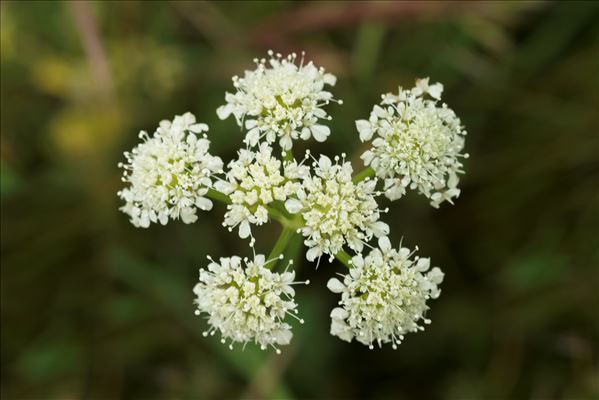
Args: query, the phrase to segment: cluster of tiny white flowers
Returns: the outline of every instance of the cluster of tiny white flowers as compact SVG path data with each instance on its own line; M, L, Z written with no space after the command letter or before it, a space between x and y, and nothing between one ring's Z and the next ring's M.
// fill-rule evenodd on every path
M339 163L339 157L335 158L335 164L327 157L322 155L319 160L314 162L314 175L305 176L301 187L297 192L295 198L290 198L285 204L288 211L293 214L300 213L305 221L304 226L298 230L306 237L305 243L309 248L306 254L308 260L312 261L324 254L328 254L332 260L345 244L357 252L361 252L365 242L369 241L373 236L379 237L389 234L389 226L380 220L380 212L375 197L376 180L368 179L356 184L352 182L352 176L353 170L350 163L346 162L343 154L343 162Z
M218 118L225 119L233 114L239 126L248 129L245 139L246 144L253 147L263 140L270 144L279 138L279 144L283 150L291 149L294 141L299 138L306 140L313 136L319 142L324 142L331 132L328 127L319 123L323 118L329 121L330 117L322 107L333 101L342 102L333 98L332 94L324 89L325 85L335 86L336 77L321 68L317 68L311 61L304 65L303 54L299 65L295 64L297 58L295 53L283 58L281 54L275 54L269 50L269 59L254 59L257 69L245 72L244 78L232 77L236 93L226 93L225 99L227 103L217 109Z
M303 323L297 316L297 305L294 300L295 293L292 284L305 284L309 282L294 282L295 273L291 271L276 273L267 268L268 262L263 255L256 255L253 260L245 259L235 256L228 258L222 258L217 262L209 258L211 261L207 268L200 270L199 282L193 289L196 296L195 302L197 306L196 315L207 314L210 327L203 336L213 335L217 330L221 332L223 344L229 338L231 349L234 342L247 343L254 340L263 350L272 345L279 354L280 350L276 346L289 344L292 337L291 326L284 322L286 316L291 316Z
M274 201L285 201L291 195L297 192L301 187L299 180L308 174L308 167L298 164L295 160L283 162L272 156L272 148L265 143L260 146L258 151L254 151L243 149L239 151L239 157L229 163L226 175L227 180L222 180L215 183L215 188L225 194L229 195L232 204L228 205L223 224L231 230L239 225L239 237L246 238L252 234L250 224L261 225L268 221L268 212L265 207ZM253 246L253 237L250 245Z
M425 302L430 298L437 298L441 292L438 286L442 281L444 275L437 266L429 271L430 260L426 258L410 257L414 254L407 248L393 249L388 238L384 237L379 239L379 248L375 248L364 258L360 253L351 259L352 267L342 282L336 278L330 279L327 285L332 292L341 294L340 306L331 311L331 334L349 342L354 338L372 349L376 342L379 346L391 342L394 349L402 342L405 333L424 329L419 323L429 324L430 320L424 317L428 307Z
M431 205L437 208L441 202L446 201L452 203L452 199L459 197L460 191L457 187L459 181L458 174L463 172L460 158L468 156L462 153L466 132L461 125L460 120L445 103L438 105L443 89L441 83L429 84L427 79L418 80L415 87L409 90L399 89L398 95L388 94L382 96L381 106L375 105L368 120L357 120L356 125L362 141L370 141L375 134L377 136L372 142L372 148L363 153L362 158L365 164L371 166L376 172L377 176L384 179L385 195L392 201L404 196L407 188L416 189L431 200Z
M142 131L139 136L144 141L130 152L125 153L128 164L118 163L124 170L122 181L131 185L117 193L126 204L120 209L129 215L134 226L146 228L153 222L159 222L164 225L171 219L180 219L186 224L197 221L196 208L209 211L212 207L212 202L204 196L212 184L212 174L221 171L223 164L220 158L209 154L209 141L205 135L199 139L196 134L208 131L208 125L201 123L197 123L194 115L190 113L175 117L173 121L163 120L154 134L150 137L146 132Z
M430 268L430 259L417 257L406 247L393 248L388 238L391 229L380 217L389 210L379 208L377 197L383 194L391 200L400 199L409 187L425 195L436 208L443 201L451 202L459 196L458 174L463 173L461 160L466 132L454 112L445 104L438 105L444 87L440 83L430 84L428 78L417 81L414 88L383 96L380 105L375 105L368 120L356 120L356 126L362 142L372 141L371 147L360 156L367 168L356 175L344 154L330 158L324 155L314 158L308 149L303 160L296 162L291 151L294 140L312 138L322 143L330 134L329 128L319 122L332 119L322 107L333 101L342 104L324 86L334 86L336 77L302 58L298 65L295 53L286 57L269 51L269 59L256 59L257 68L233 79L236 93L225 93L226 104L216 110L220 120L233 115L241 128L246 129L245 146L224 170L221 158L209 154L208 125L197 122L191 112L175 117L173 121L162 121L154 134L140 133L143 142L126 154L123 179L129 186L117 193L126 204L120 209L129 215L134 226L147 228L152 222L165 224L172 218L191 224L197 220L196 209L210 210L213 198L228 204L222 225L232 231L237 228L240 239L250 238L253 259L232 256L210 261L206 269L200 269L199 282L194 288L197 315L205 315L210 325L204 336L221 332L223 343L256 343L263 349L287 345L293 337L287 315L299 321L293 285L303 283L294 281L295 272L289 271L290 261L282 273L271 271L293 234L301 234L307 247L306 258L319 264L323 255L341 260L350 270L342 279L331 278L326 286L333 292L341 294L339 305L331 311L331 334L349 342L354 339L372 348L389 342L396 349L406 333L420 330L431 321L426 316L428 299L439 297L443 274L439 268ZM266 224L271 217L282 223L284 231L272 250L272 261L255 254L252 227ZM284 161L273 155L277 141ZM373 248L370 242L378 238L378 248Z

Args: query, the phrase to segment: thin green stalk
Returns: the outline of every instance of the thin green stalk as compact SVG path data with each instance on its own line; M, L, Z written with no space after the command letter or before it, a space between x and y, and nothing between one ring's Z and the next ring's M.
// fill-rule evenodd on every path
M225 204L231 204L231 200L230 200L229 196L226 195L213 189L209 188L207 194L206 192L206 196L214 200L221 202Z
M367 179L366 178L375 176L375 171L370 167L368 167L356 174L352 179L352 180L354 184L358 183L363 180Z
M280 234L280 235L272 249L268 257L268 261L279 257L284 251L291 238L296 234L294 229L288 227L284 227ZM273 261L273 262L269 264L269 268L273 268L277 261Z
M340 250L335 256L336 258L348 268L351 269L352 267L351 262L350 264L351 257L348 253L343 250Z
M357 31L356 42L351 57L351 66L356 77L363 83L367 82L374 75L385 35L386 29L385 25L381 23L366 22L361 25Z
M277 208L266 206L266 208L270 217L275 220L279 222L284 228L292 229L293 230L297 229L297 227L293 220L288 219L283 212L277 209Z
M284 160L287 161L291 161L295 158L294 157L292 149L288 149L290 150L285 150Z
M276 208L269 206L265 206L268 212L269 216L273 219L277 221L284 227L292 229L298 229L301 225L297 220L288 218L283 211L281 211ZM231 204L230 198L226 195L213 189L208 189L208 192L206 194L207 197L225 204Z

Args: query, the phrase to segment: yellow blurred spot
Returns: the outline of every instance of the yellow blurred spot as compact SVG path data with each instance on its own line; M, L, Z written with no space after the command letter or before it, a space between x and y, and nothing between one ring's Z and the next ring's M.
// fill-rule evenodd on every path
M58 58L43 58L36 63L33 67L32 73L35 84L44 92L58 96L64 96L69 94L74 70L64 59Z
M118 137L126 130L124 114L119 109L110 104L93 106L71 108L57 115L49 127L50 135L57 149L63 156L71 158L92 157L90 158L104 157L106 150L110 151Z

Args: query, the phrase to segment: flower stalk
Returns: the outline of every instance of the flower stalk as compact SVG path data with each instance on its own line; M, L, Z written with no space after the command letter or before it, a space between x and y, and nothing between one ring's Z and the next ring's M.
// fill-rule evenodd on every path
M375 175L375 170L370 167L367 167L355 175L352 179L353 183L356 184L370 177L376 176Z
M269 261L275 259L282 255L290 240L295 234L295 230L284 226L279 236L268 257ZM276 264L276 261L271 262L268 266L272 270Z
M348 253L343 250L342 250L335 254L335 258L339 261L349 269L353 268L352 267L351 261L351 257Z
M226 195L211 188L210 188L206 194L207 197L225 204L231 204L231 201L230 197Z

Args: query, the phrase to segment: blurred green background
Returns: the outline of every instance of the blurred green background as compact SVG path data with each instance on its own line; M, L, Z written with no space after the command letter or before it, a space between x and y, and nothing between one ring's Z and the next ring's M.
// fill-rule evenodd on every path
M598 212L599 10L597 3L551 2L406 3L402 2L219 2L215 3L159 2L1 2L1 399L552 399L599 399L598 342L599 243ZM307 57L339 76L334 95L345 103L330 106L332 134L326 144L301 143L300 147L332 155L347 151L359 170L362 147L353 120L366 117L382 93L413 84L415 78L428 76L445 84L444 100L456 111L469 131L466 149L470 154L457 205L432 209L424 197L413 194L391 205L392 241L418 247L446 272L442 296L431 304L432 325L423 333L409 335L397 351L348 344L329 335L329 312L338 298L324 288L329 276L344 269L339 263L323 263L317 271L302 257L300 242L292 243L286 255L296 258L300 279L309 276L313 284L298 291L300 309L307 324L294 327L295 338L280 356L251 347L230 351L215 338L202 338L205 322L193 315L192 290L206 256L249 255L247 244L220 226L225 207L218 205L192 225L177 223L142 230L133 228L118 209L122 152L136 144L138 130L154 130L159 120L190 110L211 126L212 152L230 161L243 137L232 120L219 121L214 110L224 102L224 90L232 90L231 76L252 67L252 58L264 56L269 48L282 52L307 50ZM258 230L257 249L268 253L280 229L274 222Z

